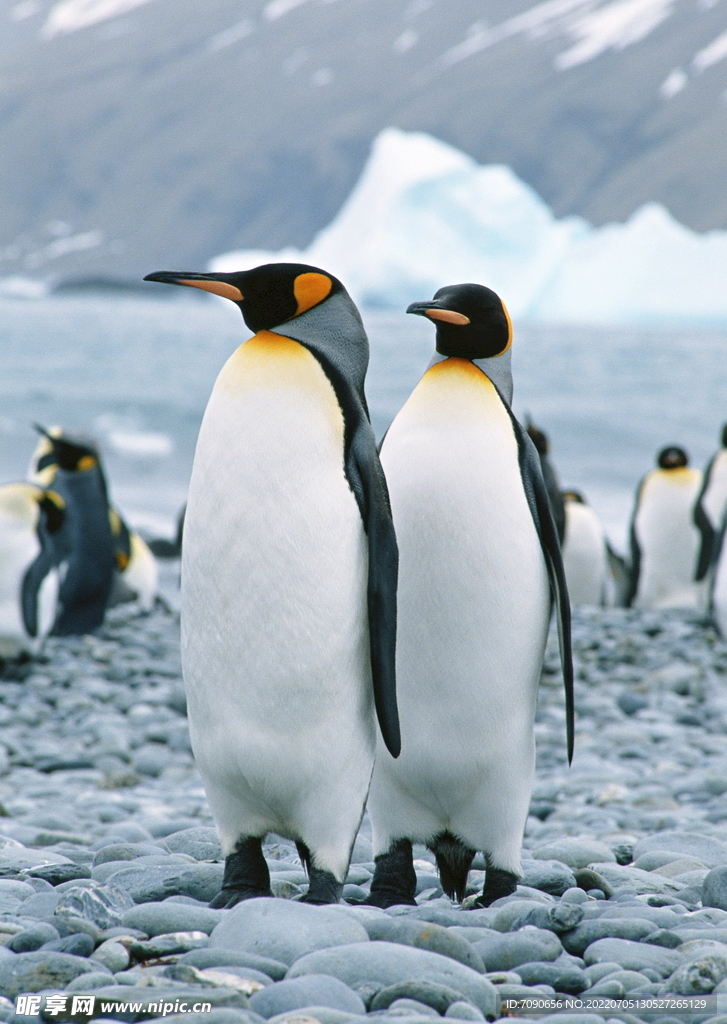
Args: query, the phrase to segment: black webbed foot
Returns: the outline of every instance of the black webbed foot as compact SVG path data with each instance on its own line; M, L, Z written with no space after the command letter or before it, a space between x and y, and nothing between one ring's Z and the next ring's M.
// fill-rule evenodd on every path
M384 909L396 905L416 905L415 895L417 879L413 864L413 854L411 840L401 839L394 842L386 853L380 855L375 858L375 872L371 883L370 894L363 904Z
M227 909L246 899L261 897L272 897L268 867L262 852L262 840L258 837L244 837L238 841L235 851L226 857L222 889L208 905L215 909Z
M510 895L516 891L519 876L505 870L488 866L486 870L485 882L482 894L471 904L475 908L482 908L490 906L497 899Z
M307 845L302 842L295 842L302 863L309 876L309 887L306 893L299 898L299 902L309 903L315 905L322 905L340 902L343 886L343 882L338 882L334 875L329 871L317 868L312 862L312 855Z

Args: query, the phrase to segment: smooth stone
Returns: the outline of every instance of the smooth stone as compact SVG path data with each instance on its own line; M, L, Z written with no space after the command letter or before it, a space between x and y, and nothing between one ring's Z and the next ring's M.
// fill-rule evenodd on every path
M578 968L561 965L556 962L535 961L518 965L517 972L523 984L530 985L545 983L549 985L559 992L576 995L588 988L589 982L584 972Z
M616 862L616 858L611 849L603 843L587 837L579 837L566 836L536 847L531 850L532 858L538 860L548 860L561 862L570 868L583 868L594 862L604 862L611 861Z
M703 880L701 892L702 906L727 910L727 865L722 865L711 869Z
M159 934L147 940L136 941L131 944L129 951L134 958L144 961L175 954L182 954L194 949L207 947L209 940L208 934L201 931L180 931L166 934Z
M495 987L480 974L456 961L433 952L383 941L347 944L306 954L296 961L287 973L289 978L314 973L324 973L333 975L352 987L361 982L376 981L386 986L402 981L425 980L452 988L480 1008L485 1016L496 1016L499 1011L499 1001Z
M623 987L625 994L641 988L651 980L643 973L639 971L625 970L613 972L609 977L620 982Z
M417 1015L427 1017L440 1017L439 1013L428 1005L415 999L407 998L400 998L393 1001L387 1008L391 1016L400 1017L409 1017Z
M92 863L93 867L110 862L131 861L141 857L153 855L163 855L166 851L160 846L140 843L136 844L130 843L112 843L96 851Z
M200 826L186 829L172 833L163 840L165 848L172 853L183 853L191 856L198 861L220 861L224 859L217 833L214 828Z
M716 953L704 952L688 962L680 965L668 979L667 984L669 991L685 995L701 995L709 993L727 976L727 956Z
M639 941L654 931L653 923L647 920L636 918L622 917L624 918L599 918L591 920L583 921L572 930L564 934L561 940L566 951L574 955L582 955L587 947L597 940L608 937Z
M90 973L81 974L69 982L65 987L65 991L70 992L87 992L97 988L107 987L110 982L110 977L108 971L103 971L94 969L92 965Z
M49 942L60 938L58 930L52 925L46 922L40 921L31 927L12 936L6 943L6 947L16 953L29 952L40 948Z
M588 998L601 997L605 997L617 999L624 996L625 990L621 982L615 979L613 975L609 976L601 980L585 991L583 995Z
M354 1014L366 1014L366 1007L359 995L346 984L338 979L327 975L312 975L276 982L257 992L250 997L250 1008L263 1017L269 1018L288 1011L311 1005L324 1006Z
M186 963L201 969L230 966L248 967L263 973L274 981L283 980L288 969L288 965L283 962L249 952L244 952L222 948L212 948L208 947L190 951L180 956L177 962L181 964Z
M562 953L563 947L560 940L553 932L531 926L526 926L518 931L489 936L474 943L475 948L480 953L488 971L517 968L519 964L540 960L553 961Z
M222 918L222 912L206 907L199 907L181 903L155 901L134 905L123 914L121 924L139 929L150 936L178 931L197 930L210 934Z
M363 923L370 939L387 941L429 950L452 958L481 973L484 972L485 967L481 956L468 940L451 933L446 927L430 922L409 919L405 917L393 918L385 916L371 918Z
M501 1000L505 1000L514 999L521 1000L529 998L546 996L551 997L555 995L555 991L551 986L544 984L529 986L521 984L504 984L497 987Z
M127 893L136 904L162 901L172 895L187 895L206 903L210 902L221 889L224 869L222 864L180 864L137 866L132 862L130 866L114 872L107 880L107 884Z
M355 1015L325 1006L308 1006L297 1010L287 1011L270 1019L270 1024L349 1024L349 1022L359 1022L363 1024L368 1019L359 1015ZM420 1018L408 1017L407 1024L412 1020Z
M564 864L557 860L534 860L523 861L523 870L522 885L530 887L556 896L560 896L565 892L576 885L575 877L572 871Z
M602 875L591 867L576 869L574 875L577 885L585 891L587 895L594 895L599 899L606 899L614 894L614 890Z
M28 882L14 879L4 879L0 878L0 894L15 897L22 901L28 898L34 894L36 890Z
M206 968L201 970L187 963L182 964L177 961L163 969L163 975L182 982L205 984L238 988L249 996L274 983L271 978L263 973L250 968L230 965L223 967Z
M638 971L645 967L652 968L663 977L670 975L680 963L681 959L674 951L658 946L617 938L601 938L591 943L584 953L584 961L589 964L606 961L618 963L622 968Z
M634 848L634 858L638 859L642 854L658 850L667 850L679 855L697 858L708 867L713 867L719 865L727 865L727 844L713 837L687 831L676 831L668 830L654 833L640 840Z
M632 866L642 870L650 871L654 870L679 858L680 854L670 850L652 850L642 854L633 862Z
M684 857L680 857L653 869L653 873L663 875L669 878L677 878L686 874L692 875L697 871L701 871L705 873L699 878L701 882L709 871L702 862L694 858Z
M74 887L63 892L55 908L55 917L82 917L102 929L122 924L123 913L132 905L131 899L124 893L112 887L95 884L91 887Z
M562 901L548 906L524 900L515 900L499 909L492 925L495 929L503 932L516 930L529 925L559 933L571 930L581 921L584 915L584 910L579 904Z
M0 993L13 1000L18 994L38 992L47 989L63 989L69 982L80 974L87 973L95 969L89 960L61 952L36 951L17 954L7 958L0 959Z
M150 1002L163 1003L171 1003L173 1008L176 1001L192 1004L200 1002L209 1002L214 1006L230 1006L244 1009L248 1008L248 999L244 993L236 989L210 986L202 988L198 986L193 987L177 985L165 978L160 985L138 985L112 984L95 990L96 997L107 1003L129 1003L138 1002L146 1005ZM111 1009L112 1019L117 1019ZM185 1019L190 1015L184 1014Z
M52 919L57 906L62 894L52 889L48 891L36 893L24 901L19 909L19 913L24 917L29 917L48 920Z
M658 929L650 933L641 940L648 943L662 946L666 948L675 948L679 946L683 943L684 939L675 932L664 929Z
M203 1012L190 1012L182 1014L174 1014L150 1020L149 1024L155 1024L160 1020L167 1024L262 1024L262 1019L248 1011L240 1010L230 1007L219 1007Z
M591 869L595 871L611 886L615 893L622 891L629 891L639 894L662 893L677 894L680 886L665 877L629 866L601 862L592 864Z
M239 903L229 911L211 933L209 946L261 954L291 964L306 954L333 946L347 946L352 943L369 942L369 937L363 925L352 918L325 907L268 898L256 898Z
M89 957L93 951L95 946L94 939L87 932L77 932L49 942L45 944L42 948L46 950L53 950L70 954L81 957Z
M471 1004L461 1000L451 1003L442 1016L459 1020L474 1020L478 1021L485 1020L482 1012L476 1007Z
M445 985L423 980L407 980L381 989L371 1001L370 1008L372 1012L388 1009L391 1005L403 999L411 999L423 1004L428 1008L441 1015L445 1013L449 1006L455 1003L463 1002L461 992ZM471 1005L468 1001L464 1000L467 1005Z
M37 866L25 872L29 877L40 878L49 882L53 887L65 882L78 879L91 877L91 870L86 866L75 863L62 863Z
M114 973L128 968L130 961L130 957L129 950L120 942L110 939L100 944L91 955L89 959L97 961Z
M589 987L608 975L622 970L621 965L614 962L604 961L594 963L586 967L583 972L588 981Z

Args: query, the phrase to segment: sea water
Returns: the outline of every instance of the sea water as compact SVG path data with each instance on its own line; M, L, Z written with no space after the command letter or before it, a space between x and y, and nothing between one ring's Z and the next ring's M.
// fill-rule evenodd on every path
M37 439L32 424L59 425L91 434L100 442L114 501L131 523L153 535L172 535L175 518L184 501L199 424L218 370L237 345L250 335L233 304L180 291L163 298L96 294L57 295L35 300L0 299L0 483L24 477ZM614 545L624 551L635 487L661 447L675 443L687 449L693 465L701 468L717 446L722 424L727 418L727 332L679 327L655 329L542 326L516 323L513 356L515 414L523 421L527 415L550 436L551 458L563 487L580 490L601 516ZM380 437L427 365L433 351L434 327L424 319L401 314L363 311L372 349L367 391L373 424Z

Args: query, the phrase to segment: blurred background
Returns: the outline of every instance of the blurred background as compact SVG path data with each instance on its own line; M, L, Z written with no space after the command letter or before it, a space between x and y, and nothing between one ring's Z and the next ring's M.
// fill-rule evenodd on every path
M583 490L622 549L635 485L665 444L682 444L699 467L717 446L725 409L727 315L727 0L326 0L0 0L0 473L3 481L22 477L35 442L31 421L89 430L102 444L115 500L133 524L169 536L186 490L197 427L217 370L247 332L234 306L139 282L146 272L165 269L242 268L273 259L306 259L339 274L362 307L373 347L369 389L375 426L381 434L426 365L433 345L432 326L401 314L406 305L455 280L478 280L498 290L516 319L515 412L530 415L551 436L551 456L563 485Z

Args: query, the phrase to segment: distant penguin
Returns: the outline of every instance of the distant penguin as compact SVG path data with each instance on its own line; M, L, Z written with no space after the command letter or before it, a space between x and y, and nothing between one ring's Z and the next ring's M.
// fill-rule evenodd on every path
M702 486L696 502L693 515L695 524L702 534L702 539L696 572L696 579L701 580L705 578L710 568L721 550L720 546L722 525L727 509L727 424L722 428L721 443L722 447L710 460L704 472Z
M10 660L26 654L36 654L43 638L50 631L56 616L59 585L58 557L56 538L64 523L65 513L63 501L57 494L24 482L0 486L0 661Z
M562 548L563 562L570 600L573 606L597 606L606 604L609 582L609 562L607 541L603 527L595 511L586 504L582 495L575 491L567 491L563 493L566 526Z
M550 445L547 435L528 419L526 425L527 432L534 444L540 459L541 469L556 527L560 544L563 544L566 525L566 515L564 501L556 473L549 459Z
M710 609L712 618L722 637L727 639L727 511L726 511L719 530L715 544L713 573L711 575Z
M305 901L325 904L339 900L370 782L376 743L374 704L386 746L395 757L400 747L394 676L397 550L385 483L363 394L369 344L358 312L340 281L321 269L301 264L270 264L241 273L211 274L161 272L145 279L195 287L232 299L255 334L233 353L218 376L200 429L190 485L182 549L182 654L192 745L226 857L222 891L210 905L227 908L246 898L271 895L269 875L260 842L271 831L294 840L311 879Z
M169 559L181 557L183 529L186 510L186 503L178 513L175 535L172 540L165 538L153 538L149 540L148 545L152 553L158 558Z
M107 602L107 608L128 601L136 600L144 611L150 611L154 604L158 591L158 566L150 548L137 532L130 530L118 511L109 505L108 516L112 535L115 566L112 583ZM29 475L30 480L42 486L53 486L58 466L53 440L74 439L59 427L55 426L48 429L40 428L41 438L31 460ZM84 440L84 444L97 460L99 472L105 480L99 453L95 446Z
M58 536L58 544L62 551L64 565L59 594L59 609L52 631L54 635L84 634L93 631L102 624L111 590L115 565L115 551L109 515L109 504L106 482L95 446L86 440L62 434L55 435L41 427L36 427L47 442L47 451L36 460L36 479L52 482L53 491L59 494L65 503L66 513L64 525Z
M631 525L631 585L627 603L639 607L661 608L678 607L702 609L706 603L706 582L695 582L699 553L703 543L703 534L694 522L693 511L702 481L702 473L688 466L688 456L681 447L671 446L662 450L657 457L657 468L649 472L639 483Z
M462 900L474 852L481 849L487 862L485 885L476 903L482 907L514 891L521 870L520 849L530 801L535 765L534 714L553 600L557 608L566 696L568 755L572 755L573 711L569 605L558 540L536 449L512 413L511 321L499 296L477 283L440 288L432 301L413 303L406 312L427 317L436 324L436 353L427 371L389 428L380 452L389 487L400 553L397 683L402 732L402 756L396 761L382 747L378 750L369 800L376 868L367 903L382 907L416 902L412 842L425 843L435 854L444 892Z

